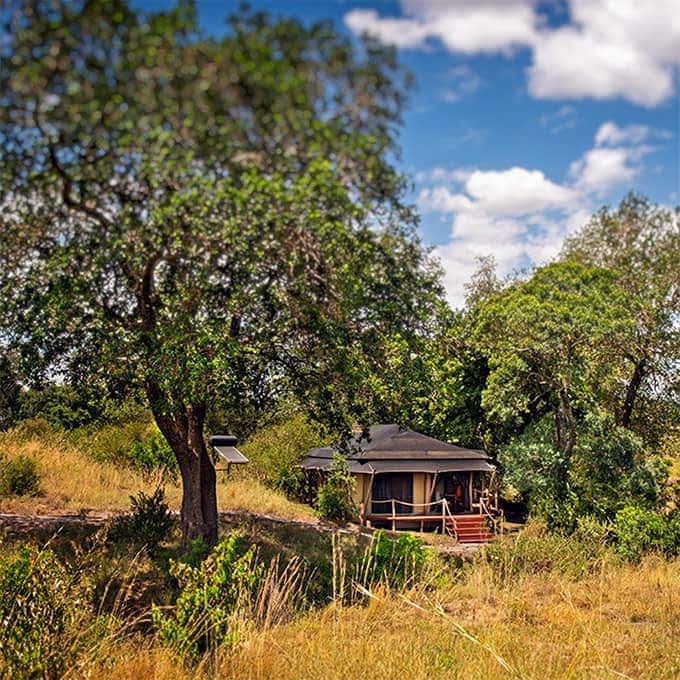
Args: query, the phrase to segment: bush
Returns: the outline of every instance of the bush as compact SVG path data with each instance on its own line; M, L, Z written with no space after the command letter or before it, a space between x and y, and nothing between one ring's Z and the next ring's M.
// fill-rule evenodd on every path
M35 417L23 420L17 425L17 431L21 439L26 441L35 439L45 441L59 436L60 432L45 419L41 417Z
M631 502L639 506L652 507L658 503L669 471L658 457L650 456L637 436L625 428L618 426L611 416L599 413L587 413L579 424L575 443L571 456L567 462L555 445L550 416L546 416L526 429L522 435L505 446L499 453L499 461L504 467L504 482L518 489L527 500L532 515L547 521L550 528L568 532L575 529L578 517L585 515L593 516L604 522L613 520L616 512ZM564 467L568 463L568 485L566 489L562 485Z
M283 491L286 495L295 500L307 500L307 489L304 475L296 466L310 449L321 444L329 436L324 429L300 413L283 421L262 428L252 435L240 448L250 461L250 468L271 488Z
M243 536L233 533L220 542L209 556L198 566L180 562L173 562L169 572L178 580L180 591L171 614L167 614L157 607L152 609L152 621L162 641L170 646L179 655L196 659L204 652L235 641L238 631L232 616L241 601L252 599L262 580L265 567L257 562L255 546L246 547Z
M673 557L680 554L680 512L667 515L637 507L630 506L618 511L613 527L613 532L617 542L616 552L625 559L631 561L638 561L646 552L658 552L668 557Z
M134 469L146 476L159 472L162 478L176 480L177 472L176 458L167 442L156 426L146 421L134 421L121 424L112 424L97 428L81 428L68 433L69 441L99 462L108 462Z
M71 573L49 549L37 550L24 547L14 556L0 563L0 672L0 676L10 678L59 678L78 652L79 643L84 644L84 631L92 613L89 589L83 585L78 573Z
M130 496L131 510L130 515L123 515L114 520L110 530L110 536L114 541L124 543L129 547L135 550L145 548L150 557L158 554L161 543L167 540L174 525L174 519L171 514L168 506L164 501L164 490L159 487L150 497L141 491L136 497Z
M177 460L165 437L158 433L139 441L134 442L128 454L129 459L133 468L139 470L144 475L149 476L155 472L160 472L162 476L176 481L178 469Z
M346 460L340 455L336 454L331 465L330 471L326 479L319 487L315 504L316 510L321 517L331 520L343 521L357 515L357 509L352 498L352 493L355 481L350 473Z
M599 532L599 538L595 539L595 528L584 523L581 536L578 530L571 536L555 533L550 533L545 524L538 522L529 523L517 536L509 536L488 545L476 557L476 561L490 566L499 585L511 585L522 575L541 574L548 576L554 573L578 578L589 572L600 560L608 554L607 540L605 532Z
M37 461L27 456L20 455L10 460L0 462L0 495L15 495L19 496L30 495L36 495L40 493L40 489L38 467Z
M380 584L395 589L400 589L417 583L422 575L427 556L424 544L420 539L410 534L403 533L395 540L389 538L384 530L378 530L372 537L371 543L354 569L355 580L366 587Z
M68 434L69 441L98 462L111 462L116 464L131 466L130 459L130 452L136 443L142 441L149 436L152 427L148 422L140 421L121 424L114 424L96 428L80 428Z

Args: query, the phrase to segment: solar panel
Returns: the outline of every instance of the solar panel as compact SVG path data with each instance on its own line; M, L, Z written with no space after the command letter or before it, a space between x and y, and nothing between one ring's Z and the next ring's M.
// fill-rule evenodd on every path
M249 462L247 458L239 451L235 447L238 439L232 435L214 435L209 438L208 443L227 464L244 464Z

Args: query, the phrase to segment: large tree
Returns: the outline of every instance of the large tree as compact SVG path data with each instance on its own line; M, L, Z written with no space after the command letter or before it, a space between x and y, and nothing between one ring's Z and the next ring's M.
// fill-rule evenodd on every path
M230 19L223 37L206 37L198 30L191 2L170 11L144 15L121 0L9 2L7 26L0 42L0 171L3 239L0 248L0 319L3 341L22 353L26 373L88 377L142 385L157 423L177 456L183 484L182 521L185 547L195 536L213 544L217 538L215 472L203 438L206 415L213 404L260 404L287 391L307 400L322 419L357 417L353 395L362 389L361 367L392 332L418 333L438 295L438 277L414 234L414 215L402 200L404 181L390 163L406 80L394 61L394 52L367 41L357 48L324 24L310 26L242 11Z
M680 213L652 204L644 197L631 194L624 198L616 209L603 208L595 214L583 229L566 241L562 256L590 265L608 267L615 272L617 285L625 293L627 312L633 322L632 331L616 352L623 359L606 384L611 410L615 412L618 423L624 427L630 427L641 395L654 404L654 396L663 395L668 399L679 401L678 359L680 355L680 326L678 322L680 311Z
M528 281L516 282L499 292L486 297L474 311L474 339L479 351L487 358L489 373L482 396L482 404L489 422L508 434L520 434L527 424L547 414L552 414L554 443L560 455L556 481L559 493L566 493L570 458L576 441L577 415L596 405L595 391L611 369L613 351L630 332L631 324L626 312L625 298L615 283L615 272L568 261L548 265L536 271Z

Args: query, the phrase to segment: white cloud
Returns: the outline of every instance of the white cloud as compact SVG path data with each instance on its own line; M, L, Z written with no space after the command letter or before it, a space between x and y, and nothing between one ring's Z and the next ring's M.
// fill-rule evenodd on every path
M570 164L569 175L574 179L576 187L581 191L602 196L613 186L631 182L641 172L640 161L644 156L654 151L654 147L641 143L651 137L665 137L667 132L663 130L655 130L643 125L629 125L622 128L610 120L600 126L595 135L595 148L588 151L581 158Z
M533 46L533 63L529 71L529 89L535 96L552 98L575 97L591 97L599 99L622 96L637 104L653 107L672 95L674 66L680 63L680 9L677 0L657 0L653 2L637 0L569 0L571 23L567 26L541 32Z
M558 185L547 179L541 170L530 170L520 167L513 167L502 171L473 171L466 183L466 189L473 198L489 212L499 214L522 215L551 208L564 207L575 199L575 194L570 188Z
M649 136L650 130L649 126L639 125L632 125L621 128L613 122L609 121L601 125L595 136L595 142L597 146L616 145L623 143L631 143L636 144L641 142Z
M630 151L623 148L596 148L590 150L580 159L570 165L569 174L576 179L576 185L586 192L594 192L600 195L604 194L608 189L619 184L630 182L638 173L638 169L630 165Z
M455 193L450 191L447 187L440 186L433 189L424 189L419 193L418 202L419 206L425 211L431 211L445 213L454 213L467 210L472 206L472 202L470 198L461 193Z
M451 217L450 241L435 250L444 265L446 287L452 304L461 305L464 301L464 286L477 268L477 258L492 255L498 264L500 274L505 275L531 264L542 264L557 255L565 236L584 224L591 213L593 201L614 187L627 185L640 171L640 159L655 149L640 142L661 133L643 126L618 127L613 121L601 125L595 136L595 146L569 165L568 182L559 183L550 179L540 170L515 166L502 170L459 169L449 170L438 168L419 176L419 181L426 181L435 185L422 189L418 197L418 205L423 212L438 212Z
M661 65L648 55L637 50L634 45L627 42L605 42L603 37L567 27L546 34L536 41L533 54L534 60L528 71L530 93L537 98L559 99L588 97L598 99L605 99L623 96L635 103L646 106L655 106L673 93L672 69Z
M477 91L482 86L482 80L469 66L462 64L450 70L446 77L449 83L443 93L444 100L448 102L455 102Z
M667 140L673 137L673 133L668 130L658 129L653 129L644 125L629 125L621 128L611 121L607 121L601 125L596 134L595 141L597 146L637 145L649 138Z
M622 97L642 106L655 106L672 95L674 90L674 69L680 62L680 7L675 0L568 0L569 22L556 28L550 27L540 9L540 4L532 0L401 0L403 17L383 18L374 10L353 10L345 15L345 23L354 33L369 32L383 41L404 48L424 49L429 39L439 40L450 52L472 55L486 53L510 53L514 48L523 47L532 50L532 62L527 71L529 92L537 98L593 98L600 99Z
M375 10L355 9L345 15L344 19L346 26L356 34L368 33L382 42L405 48L422 47L430 34L429 28L418 21L407 19L399 19L381 18Z
M375 10L354 9L345 15L345 24L356 33L366 32L385 42L401 47L422 48L429 37L439 39L449 50L466 54L489 53L508 50L515 46L523 45L532 40L535 32L532 0L458 0L454 3L437 0L402 0L405 16L401 18L381 18Z

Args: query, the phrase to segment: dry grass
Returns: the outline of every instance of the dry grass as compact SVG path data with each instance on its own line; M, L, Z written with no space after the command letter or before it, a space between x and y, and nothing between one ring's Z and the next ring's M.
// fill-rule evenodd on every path
M14 432L0 433L0 451L8 460L20 455L35 459L39 466L42 495L34 497L0 497L0 512L14 512L37 514L90 511L121 511L129 508L130 496L139 492L152 493L159 480L145 478L132 470L109 463L96 462L85 453L70 445L57 435L45 440L24 440ZM314 520L314 515L310 507L289 501L284 495L271 490L256 480L242 478L230 480L222 473L218 473L218 506L220 510L227 510L269 514L287 519ZM166 497L171 508L178 510L181 502L181 489L178 484L166 484Z
M549 578L533 577L507 588L496 587L483 568L466 583L428 594L415 592L404 596L378 592L368 606L344 608L332 606L292 623L251 635L237 647L191 671L172 661L172 656L155 645L126 643L110 658L87 670L95 677L121 678L276 678L284 679L413 678L533 678L537 679L626 678L676 678L680 676L680 564L650 559L639 567L604 563L600 571L578 582L553 575Z
M487 564L477 564L464 581L427 591L422 589L402 595L378 591L367 606L342 607L334 604L292 622L258 631L254 626L246 627L240 644L203 661L197 668L187 668L153 638L113 639L71 671L71 677L146 678L165 680L180 678L320 679L385 678L422 679L467 678L597 679L604 678L680 678L680 563L651 558L638 565L625 565L603 558L596 569L581 579L557 573L526 575L500 583ZM56 438L47 442L23 441L13 434L0 435L0 452L9 458L24 454L38 460L44 496L33 498L0 499L0 511L43 512L77 511L82 509L119 510L127 508L130 494L152 491L155 484L130 471L94 462L90 457ZM311 510L289 501L250 479L219 480L219 508L276 515L293 519L312 519ZM166 488L171 506L178 507L181 492L176 485Z

